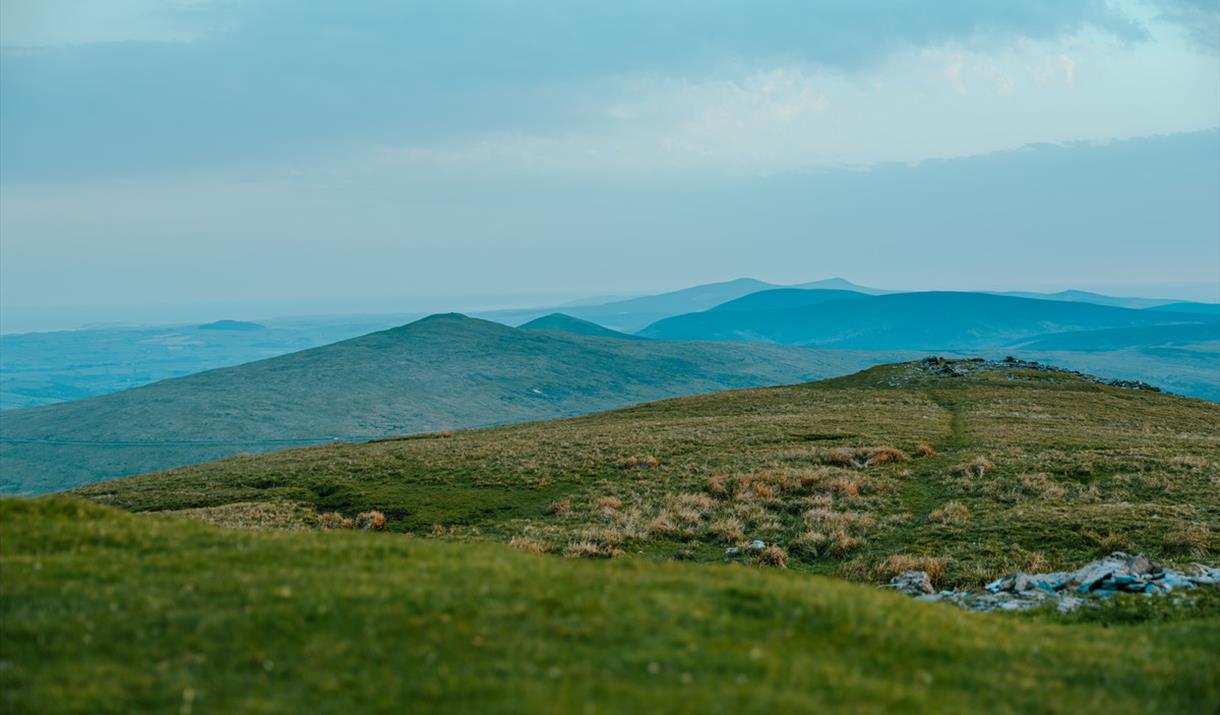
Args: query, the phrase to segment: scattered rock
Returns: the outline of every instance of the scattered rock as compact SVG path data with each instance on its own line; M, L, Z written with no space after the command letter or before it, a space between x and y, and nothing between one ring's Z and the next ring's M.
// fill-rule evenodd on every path
M1086 382L1111 386L1125 389L1161 392L1161 389L1141 381L1110 379L1072 370L1009 356L1002 361L988 360L980 358L950 359L938 356L929 356L915 363L916 372L905 376L901 375L893 376L887 381L881 381L893 387L898 387L920 375L929 375L941 377L964 377L983 370L1014 369L1067 375ZM1021 378L1010 374L1007 378L1011 381ZM1048 378L1053 383L1056 378Z
M729 547L725 549L725 556L732 557L740 555L741 549L737 547Z
M1206 586L1220 587L1220 568L1195 563L1190 572L1177 571L1155 564L1144 556L1115 552L1106 557L1086 564L1075 571L1035 574L1015 573L995 580L980 590L951 590L934 592L925 572L906 572L892 579L889 587L925 601L945 601L973 611L1022 610L1053 602L1060 612L1069 612L1087 603L1090 598L1105 597L1119 593L1164 594Z
M749 547L752 550L760 551L766 549L766 543L761 540L754 540L750 542Z
M892 578L889 586L902 593L912 596L920 596L934 593L935 591L928 573L924 571L906 571Z

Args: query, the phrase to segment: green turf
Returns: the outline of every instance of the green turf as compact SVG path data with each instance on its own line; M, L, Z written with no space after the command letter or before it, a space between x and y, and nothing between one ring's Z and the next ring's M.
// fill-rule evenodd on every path
M0 699L6 712L349 713L353 712L566 713L910 712L1213 713L1220 700L1220 622L1213 613L1131 626L1082 623L1067 625L957 611L834 579L746 566L704 566L627 558L611 561L580 561L533 555L490 543L448 543L391 533L226 530L175 518L131 515L64 496L0 502L0 614L3 618Z

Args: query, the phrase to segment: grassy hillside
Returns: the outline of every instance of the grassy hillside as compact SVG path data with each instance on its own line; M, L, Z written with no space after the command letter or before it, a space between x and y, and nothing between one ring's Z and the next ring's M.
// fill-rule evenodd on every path
M55 496L35 501L0 500L0 615L4 630L0 696L5 712L80 713L364 712L527 713L932 712L1211 713L1220 698L1220 620L1212 613L1137 625L1057 624L1009 616L971 614L840 581L775 570L654 563L638 559L589 563L538 556L488 544L457 544L372 532L268 532L223 530L178 519L139 517Z
M1171 395L1104 386L1056 371L961 361L953 368L967 376L947 376L944 367L922 362L882 366L848 377L803 385L729 392L671 400L572 419L361 444L342 444L245 457L94 485L78 492L90 499L136 511L197 509L194 515L220 523L254 522L283 513L384 511L391 530L514 543L529 550L590 556L639 555L723 563L726 549L760 539L781 549L766 557L792 568L879 582L913 565L935 572L943 584L978 584L1014 570L1064 569L1119 548L1174 562L1216 558L1220 545L1220 405Z
M850 372L885 358L867 354L813 351L767 346L681 343L592 337L519 329L456 315L445 315L330 345L235 367L210 371L93 399L4 413L0 420L0 492L42 492L241 453L269 451L307 443L366 438L558 417L666 397L745 386L794 382Z

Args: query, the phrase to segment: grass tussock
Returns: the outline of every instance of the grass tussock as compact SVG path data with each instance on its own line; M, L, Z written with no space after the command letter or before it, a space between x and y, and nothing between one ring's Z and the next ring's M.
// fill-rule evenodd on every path
M378 531L384 530L386 523L386 517L381 511L375 510L359 513L356 519L355 526L360 529Z
M655 469L659 467L660 463L658 458L651 455L642 457L632 456L625 459L623 463L624 468L629 469Z
M899 574L911 571L922 571L927 573L933 585L939 587L943 585L947 568L952 560L946 557L904 553L890 555L879 561L866 558L856 558L842 565L838 571L839 575L853 581L885 584Z
M320 513L317 518L317 523L320 528L325 529L349 529L353 528L353 523L352 519L348 518L337 512Z
M552 516L570 516L573 512L572 502L570 496L552 501L547 507L545 513Z
M567 558L586 558L591 559L610 558L615 555L616 551L612 548L604 544L600 544L592 541L577 541L570 544L563 552L563 556Z
M778 545L772 544L760 551L757 557L757 562L763 565L780 568L786 568L788 561L788 555L787 551Z
M959 465L954 468L954 473L959 476L966 477L981 478L993 471L994 467L993 463L983 456L979 456L969 462Z
M1197 455L1177 455L1170 459L1168 463L1172 466L1180 469L1201 470L1209 466L1209 460L1205 457Z
M741 520L734 516L728 516L712 523L709 529L711 534L721 540L730 544L741 543L745 538L745 526Z
M960 502L954 501L950 501L929 513L928 520L933 523L949 525L961 525L970 521L973 515L968 508Z
M902 450L890 447L859 447L855 448L837 447L825 451L821 457L821 463L830 466L860 469L879 466L886 464L906 462L910 461L909 455Z
M915 449L915 455L919 457L927 457L935 455L935 449L931 446L924 443L919 443Z
M623 503L621 499L612 495L608 495L597 498L596 508L601 512L606 513L619 511L623 507Z
M1205 524L1197 523L1188 523L1179 526L1167 532L1163 538L1163 542L1166 549L1174 553L1194 558L1204 557L1211 550L1212 532Z
M539 554L545 554L551 552L551 546L546 542L526 536L514 536L510 541L510 546L516 549L530 553Z

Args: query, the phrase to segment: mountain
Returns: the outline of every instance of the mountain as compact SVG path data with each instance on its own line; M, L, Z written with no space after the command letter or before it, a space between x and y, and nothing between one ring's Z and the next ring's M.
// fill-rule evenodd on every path
M522 329L551 331L576 335L639 340L640 337L608 329L590 321L583 320L561 313L553 313L517 326Z
M1015 346L1028 350L1063 350L1088 351L1113 350L1132 347L1182 345L1198 343L1220 342L1220 320L1207 323L1189 323L1101 329L1055 333L1020 342Z
M570 315L624 332L633 332L663 318L684 313L704 310L733 299L778 286L751 278L742 278L726 282L706 284L671 292L602 304L594 306L574 307L564 311Z
M258 323L246 321L230 320L226 319L203 324L196 327L201 330L217 330L240 331L258 331L267 330L266 326Z
M995 293L996 295L1065 302L1083 302L1092 304L1135 309L1157 308L1176 302L1172 299L1155 299L1135 297L1118 297L1105 295L1092 292L1071 289L1053 293L1025 292L1020 291Z
M222 367L237 365L339 341L400 325L423 315L392 315L299 316L252 323L229 320L200 325L164 325L144 327L118 327L0 335L0 410L31 407L104 395L166 379Z
M859 286L839 277L793 286L785 287L750 278L740 278L732 281L707 284L665 293L591 305L584 302L555 308L481 312L474 316L509 324L519 324L556 312L588 321L622 332L633 333L658 320L690 312L703 311L750 294L781 288L830 290L875 295L886 291Z
M381 437L564 416L665 397L747 386L792 382L848 372L886 359L882 355L813 351L784 347L629 340L519 329L456 315L437 315L401 327L253 363L194 374L96 398L4 413L0 428L0 492L40 492L246 452L261 452L302 444Z
M806 307L837 300L867 297L867 294L846 290L784 288L761 291L721 304L710 309L711 312L733 311L780 310Z
M1156 306L1148 309L1151 310L1184 313L1199 313L1207 315L1220 315L1220 304L1211 303L1189 302L1175 302Z
M874 295L878 295L895 292L862 286L842 278L837 277L797 285L789 287L800 289L839 290Z
M1019 298L979 293L941 292L921 292L835 300L802 307L753 310L716 310L679 316L657 322L638 333L644 336L663 339L748 340L785 344L863 349L966 350L1004 346L1047 333L1174 323L1200 323L1206 320L1198 315L1126 309L1082 303Z

